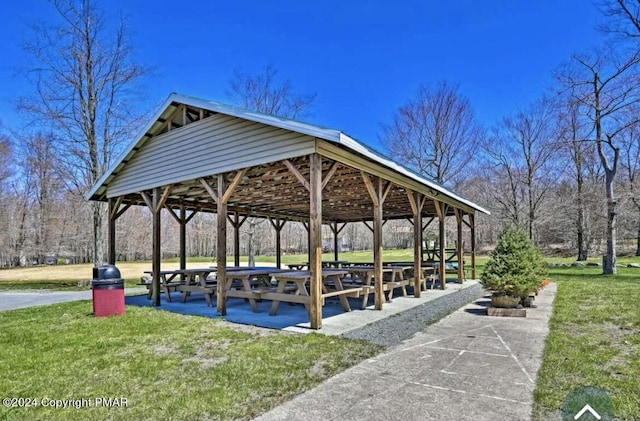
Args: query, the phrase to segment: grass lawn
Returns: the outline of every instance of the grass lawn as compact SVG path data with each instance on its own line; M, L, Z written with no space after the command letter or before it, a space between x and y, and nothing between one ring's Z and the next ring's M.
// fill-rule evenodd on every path
M539 372L535 393L534 420L539 421L550 419L562 406L564 399L575 389L581 386L593 386L605 390L611 399L615 415L618 419L631 420L640 420L640 269L620 268L617 276L601 276L601 268L552 268L549 277L558 283L558 290L555 300L549 335L546 342L543 362ZM637 258L623 260L639 262Z
M380 347L367 342L343 339L316 334L296 334L234 325L218 320L130 306L122 317L96 318L91 315L91 301L58 304L35 308L0 312L0 397L37 398L40 406L27 408L0 408L0 420L141 420L145 419L170 420L215 420L248 419L315 385L342 370L380 351ZM91 403L96 397L127 398L127 408L90 407L58 409L42 406L42 399L88 399Z
M64 398L127 397L130 407L110 418L215 419L248 418L267 409L378 351L373 345L312 334L301 336L229 325L219 321L134 307L122 318L96 319L91 316L90 301L0 313L0 391L3 396ZM600 267L554 267L549 270L550 279L559 285L535 394L534 421L556 418L565 398L579 386L595 386L608 391L617 418L627 420L640 420L640 269L620 268L617 276L602 276ZM31 283L54 286L60 283L74 284L91 276L91 265L0 270L0 289L25 287ZM38 408L34 409L0 409L0 419L105 419L108 413L98 408L57 410ZM150 262L118 262L124 278L135 284L144 270L150 269ZM385 250L384 260L412 260L412 250ZM371 260L370 252L341 253L341 259L357 262ZM283 256L284 264L305 261L306 255ZM187 266L196 267L211 262L205 258L192 260ZM618 258L620 265L640 261L638 257ZM177 260L163 261L163 268L178 268ZM259 256L257 262L275 262L274 256ZM570 263L572 259L550 258L555 263ZM480 257L477 264L480 272L487 259ZM324 260L333 260L332 254L325 254Z

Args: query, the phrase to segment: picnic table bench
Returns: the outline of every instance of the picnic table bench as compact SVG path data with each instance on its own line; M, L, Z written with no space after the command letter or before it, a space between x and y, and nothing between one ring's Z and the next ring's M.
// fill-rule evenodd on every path
M261 298L273 301L269 314L273 316L277 314L279 303L283 302L303 303L309 312L310 296L307 285L310 281L311 275L311 271L282 271L280 272L272 272L271 275L277 280L278 284L275 291L266 291L259 294ZM345 311L352 311L346 297L358 297L361 292L361 288L353 288L345 289L342 284L341 278L348 273L348 270L338 269L322 269L322 289L321 300L323 306L325 303L325 299L331 297L339 297L341 305ZM286 292L287 285L292 283L295 284L295 290L291 293Z

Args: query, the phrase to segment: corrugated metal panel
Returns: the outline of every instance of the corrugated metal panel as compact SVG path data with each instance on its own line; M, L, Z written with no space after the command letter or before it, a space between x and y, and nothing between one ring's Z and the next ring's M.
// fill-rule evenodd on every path
M152 139L137 152L118 175L112 180L107 189L107 196L112 197L233 170L314 153L315 139L310 136L225 115L217 114L206 119L169 132Z

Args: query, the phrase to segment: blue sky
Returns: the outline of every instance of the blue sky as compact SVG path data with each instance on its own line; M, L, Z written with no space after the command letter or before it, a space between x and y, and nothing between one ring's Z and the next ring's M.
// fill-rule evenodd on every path
M397 1L299 0L182 2L158 0L113 0L100 2L108 13L115 16L121 11L128 19L132 44L139 62L155 67L155 73L145 82L146 108L161 103L172 91L228 103L227 86L234 69L254 74L270 63L279 70L279 76L290 80L296 91L317 93L308 122L338 129L378 149L385 149L377 142L381 123L389 122L395 110L414 95L419 85L446 81L459 84L461 92L469 98L479 119L489 127L503 116L525 107L553 82L552 71L573 53L583 51L599 43L601 35L595 28L602 18L591 0L521 0ZM28 24L53 18L53 8L44 0L23 0L19 2L4 2L0 23L0 44L4 53L0 63L0 119L6 129L19 129L20 121L15 111L15 97L28 93L31 88L16 70L25 61L20 47L30 32Z

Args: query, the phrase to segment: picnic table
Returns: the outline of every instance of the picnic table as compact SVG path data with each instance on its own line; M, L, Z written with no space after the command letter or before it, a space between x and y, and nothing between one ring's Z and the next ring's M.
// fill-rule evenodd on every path
M215 286L215 281L207 281L207 278L214 270L210 268L198 268L196 269L186 269L164 270L160 271L160 285L161 291L165 293L168 301L171 301L170 292L172 290L182 292L181 302L185 302L187 297L191 291L198 290L204 292L209 306L211 306L211 300L210 295L214 294ZM153 275L153 271L146 271L143 273ZM152 293L152 284L150 284L149 297ZM185 279L174 280L179 275Z
M391 301L394 288L400 288L403 296L407 296L406 287L410 283L409 280L404 278L404 271L413 268L410 266L389 265L382 267L383 277L383 291L388 293L387 301ZM368 301L369 294L375 292L375 286L371 284L375 276L375 267L371 265L355 265L349 267L348 270L352 275L352 280L356 274L362 282L362 292L363 296L362 305L362 309L366 308ZM390 274L390 278L385 280L384 274Z
M340 268L345 266L349 264L349 262L344 260L334 260L330 261L322 261L322 268ZM305 262L301 263L295 263L286 265L291 269L294 270L303 270L309 266L309 262Z
M311 278L311 271L297 270L299 271L289 271L273 272L269 274L279 282L275 291L267 291L260 294L260 298L273 300L269 314L273 316L277 314L280 301L298 303L303 303L309 312L310 296L307 286ZM362 288L354 288L344 289L341 278L347 274L349 270L341 269L323 269L321 274L322 280L322 296L321 294L322 305L326 304L324 299L338 295L341 305L345 311L351 311L347 297L358 297ZM295 284L295 288L290 292L286 291L287 285L292 283Z
M282 270L271 268L262 268L258 269L252 268L245 268L245 270L230 271L227 275L227 297L235 297L244 298L248 300L251 306L252 312L258 312L257 300L262 299L262 293L275 291L271 284L271 278L273 274L282 272ZM237 284L235 281L239 281Z
M174 280L180 273L175 270L161 270L159 274L160 276L160 289L161 293L164 293L166 298L168 302L171 302L171 296L169 292L176 291L178 286L182 284L182 279ZM142 282L142 285L146 286L148 290L147 298L151 299L153 292L153 282ZM153 271L145 271L142 273L153 276Z

